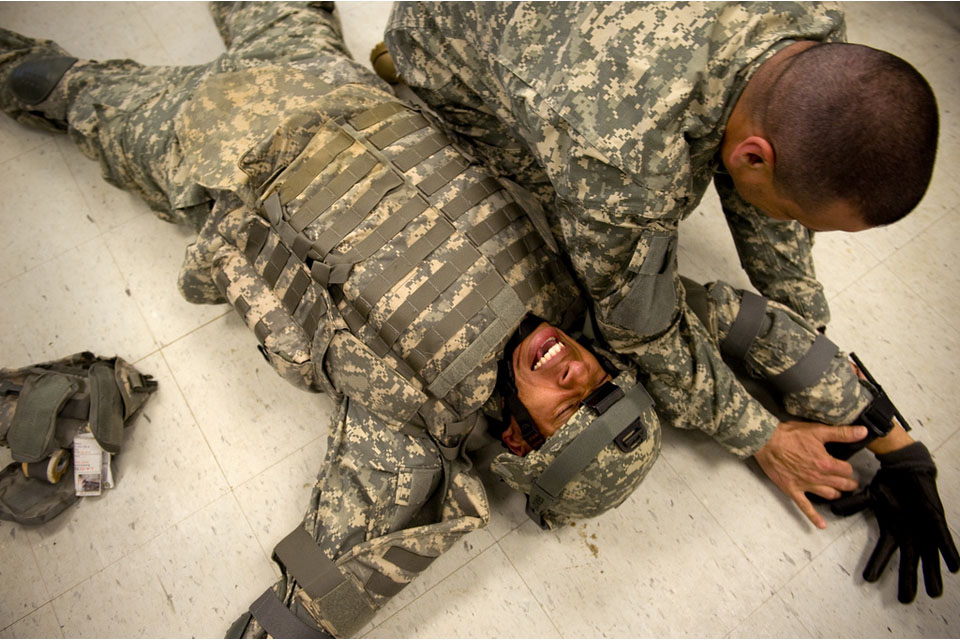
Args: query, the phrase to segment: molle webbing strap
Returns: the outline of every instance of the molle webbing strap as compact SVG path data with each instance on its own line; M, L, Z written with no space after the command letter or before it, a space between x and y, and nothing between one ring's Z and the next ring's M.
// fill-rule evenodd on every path
M502 188L500 184L494 178L486 177L484 179L468 188L448 203L441 207L442 211L452 219L455 220L471 208Z
M426 278L422 284L409 296L401 304L383 323L379 333L391 348L404 330L432 304L439 298L446 289L450 286L480 258L480 254L471 245L463 244L441 266L438 271Z
M285 309L292 315L299 305L312 280L306 271L298 269L290 285L282 299L282 303Z
M309 597L317 602L323 620L331 622L331 631L340 636L348 636L361 627L375 613L366 594L344 575L332 560L324 553L306 530L298 526L275 547L273 555L285 568L288 574L292 576Z
M289 224L297 233L301 232L328 209L371 171L378 163L377 159L370 154L364 153L358 157L347 167L301 204L298 210L289 220Z
M354 264L361 262L371 257L381 248L394 240L399 232L415 218L428 208L428 204L419 197L415 197L407 202L391 215L385 217L381 223L351 249L342 255L329 257L325 263L314 263L314 275L323 284L341 284L345 282Z
M377 302L409 273L415 269L423 260L446 242L455 232L454 228L445 220L439 219L435 225L408 248L400 253L384 270L363 288L355 303L359 311L366 317Z
M499 272L506 274L511 267L519 263L523 258L532 253L544 244L543 238L534 228L528 233L507 246L500 252L492 258L492 262Z
M300 194L313 179L339 154L350 147L354 142L353 138L343 131L338 131L336 137L315 153L304 160L300 165L290 168L280 176L281 182L279 190L280 203L284 205Z
M392 172L387 172L376 180L354 203L351 207L339 215L330 228L324 231L313 245L313 249L317 252L320 259L325 258L333 248L339 244L362 223L390 190L400 186L403 182L401 178Z
M507 227L519 218L525 214L516 202L511 202L475 224L473 228L467 231L466 234L473 242L479 246Z
M424 334L420 341L405 359L416 370L423 370L428 362L443 346L451 338L466 325L469 320L485 306L489 306L491 301L503 287L502 278L496 272L488 272L484 278L437 323L430 327Z
M12 421L6 436L7 441L15 461L30 463L37 462L49 456L52 450L57 415L69 399L78 389L78 385L65 376L54 373L43 373L36 377L28 377L20 393Z
M810 348L794 365L779 374L770 377L769 381L783 393L787 394L800 390L819 382L834 356L839 352L838 346L823 335L819 334Z
M268 226L258 221L247 226L247 240L244 249L244 254L250 263L253 263L259 255L265 244L270 232Z
M363 342L379 357L387 359L393 368L408 381L418 379L416 372L405 362L399 358L383 340L379 335L363 331L366 323L365 318L350 304L344 298L341 290L331 288L330 293L340 312L342 318L347 325L351 333L358 337L362 336Z
M458 155L442 167L416 184L415 186L428 196L434 194L469 167L469 163L464 159Z
M741 300L741 305L736 318L730 327L725 338L720 343L721 350L732 358L743 360L762 328L767 304L767 299L749 291L744 291Z
M326 304L323 297L311 291L312 279L300 260L290 260L291 253L284 243L277 241L269 257L262 256L266 261L260 273L264 280L277 296L284 307L302 327L308 336L313 336L326 310ZM270 246L268 239L272 232L263 220L254 218L246 228L247 241L243 253L251 265L256 269L257 261L264 249ZM251 305L242 295L238 295L233 304L246 321ZM263 322L258 322L253 329L262 344L271 331ZM222 271L218 271L215 280L222 291L226 292L230 284L228 277ZM293 270L293 274L287 279L289 283L285 290L276 286L284 271Z
M502 340L517 325L526 313L526 309L515 291L509 287L502 287L487 304L488 308L494 312L496 317L472 343L458 355L456 359L446 367L428 387L428 391L438 397L443 397L457 384L473 371L486 355L493 352Z
M268 634L274 638L331 638L334 637L320 629L314 627L302 620L282 603L270 587L261 596L250 605L249 610L252 615Z
M546 470L532 483L527 506L527 512L538 524L542 522L542 515L560 496L565 486L579 473L591 463L603 448L610 444L645 411L652 407L652 400L641 383L637 383L630 391L611 406L606 407L597 417L560 452Z
M359 130L364 130L384 120L397 113L410 110L405 105L395 102L386 102L378 105L356 116L349 118L348 121L353 127Z
M393 580L384 574L378 571L374 571L364 585L366 591L389 598L394 596L402 590L406 585L405 583L400 583Z
M398 119L385 128L367 137L369 142L381 150L400 139L424 128L429 125L428 121L418 113L414 112L409 112L402 117Z
M383 559L409 573L418 574L424 570L434 561L435 557L422 555L398 546L393 546L383 555ZM405 587L407 583L397 582L380 571L375 570L363 587L369 592L388 597L392 597Z
M274 288L278 280L292 253L289 249L280 242L277 242L263 270L262 274L269 287Z
M393 158L393 163L399 168L401 172L405 172L450 144L449 140L441 132L434 132L419 142L411 148L399 154Z
M436 558L432 556L426 556L398 546L392 546L383 556L385 560L399 567L405 571L416 574L425 570Z

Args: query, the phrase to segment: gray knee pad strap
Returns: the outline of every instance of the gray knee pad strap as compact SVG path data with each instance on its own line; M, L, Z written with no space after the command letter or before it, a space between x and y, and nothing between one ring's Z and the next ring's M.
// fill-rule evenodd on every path
M741 306L737 316L720 345L722 352L731 357L738 360L744 360L750 348L762 329L767 303L766 298L745 290L742 295Z

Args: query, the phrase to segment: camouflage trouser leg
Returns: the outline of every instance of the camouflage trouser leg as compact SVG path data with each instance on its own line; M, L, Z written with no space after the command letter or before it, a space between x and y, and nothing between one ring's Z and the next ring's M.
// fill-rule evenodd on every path
M178 184L177 175L183 162L174 132L174 118L198 78L204 71L203 67L147 67L130 60L78 61L64 76L55 91L56 101L48 100L33 109L21 104L3 87L0 91L0 102L5 113L22 122L50 129L65 129L84 154L99 161L104 178L113 185L137 193L166 220L188 223L197 228L209 209L207 196L201 189ZM70 55L50 41L38 40L3 30L0 34L0 76L3 81L20 62L31 57Z
M787 414L829 424L848 424L863 411L870 399L863 391L845 353L839 350L831 359L817 382L807 387L777 396ZM756 379L764 380L786 371L806 355L820 334L809 321L784 305L768 300L762 327L743 361L740 371ZM697 295L698 288L707 295L700 295L700 305L691 303L704 318L704 325L718 343L726 337L740 310L743 292L719 281L702 288L688 281L684 281L688 300Z
M342 584L328 593L308 593L296 579L317 583L316 576L299 573L297 567L280 565L284 576L271 589L283 604L309 625L319 625L338 636L354 636L370 621L374 613L463 535L488 523L489 509L483 488L476 475L458 471L459 463L445 464L431 439L415 428L389 425L347 398L341 405L328 442L327 457L319 474L302 527L324 555L335 562ZM245 637L262 636L270 625L253 618L243 633Z
M389 87L371 71L351 58L343 40L342 30L332 2L301 3L281 2L226 2L211 4L210 11L221 35L228 47L228 52L213 63L212 68L215 72L233 71L266 65L280 64L316 75L335 87L352 82L374 85L389 92Z
M162 218L200 228L209 210L209 196L203 188L183 178L189 175L177 135L177 116L196 86L207 75L278 63L314 73L336 86L347 82L364 82L386 86L376 76L350 59L344 46L337 18L328 11L304 4L284 3L238 3L212 9L222 34L231 44L229 50L209 64L193 66L145 66L131 60L81 61L68 71L63 80L67 104L66 123L44 121L41 114L28 113L7 94L0 104L8 114L23 121L46 124L49 129L67 124L70 135L86 156L99 160L104 178L113 185L138 193ZM0 33L0 76L4 77L25 57L47 52L53 55L67 55L65 51L51 42L28 38L4 31Z

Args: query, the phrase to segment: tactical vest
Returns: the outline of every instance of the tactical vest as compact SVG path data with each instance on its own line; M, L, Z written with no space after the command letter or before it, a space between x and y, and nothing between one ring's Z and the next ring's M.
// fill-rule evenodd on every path
M426 427L442 446L457 446L459 433L470 427L460 421L480 408L494 388L497 360L507 338L528 311L560 325L577 311L577 289L550 246L551 238L535 224L543 212L525 211L511 194L516 186L497 181L471 162L418 112L394 101L381 101L375 107L322 123L296 158L278 170L261 191L258 210L234 213L241 220L223 224L229 245L221 248L214 259L214 281L259 339L261 352L281 376L301 388L347 395L383 418Z

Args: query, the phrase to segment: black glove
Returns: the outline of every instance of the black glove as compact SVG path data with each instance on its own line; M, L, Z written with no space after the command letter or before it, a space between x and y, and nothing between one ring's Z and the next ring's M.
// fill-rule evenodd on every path
M831 510L835 515L848 516L869 507L874 511L879 526L880 536L863 572L864 579L869 582L877 581L895 550L900 547L898 601L909 604L916 597L918 565L922 558L924 581L927 593L932 597L939 597L943 590L939 557L942 552L947 568L955 574L960 568L960 558L948 527L936 483L937 470L928 450L922 443L916 442L902 449L878 456L881 466L869 485L855 493L831 502Z

